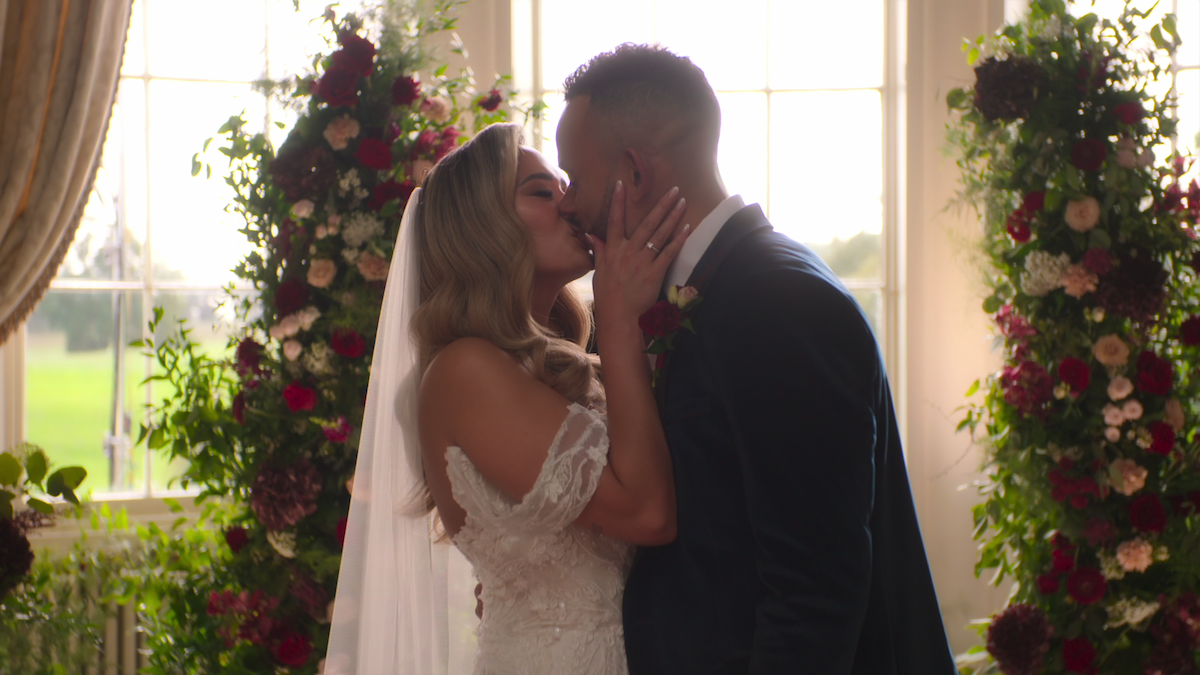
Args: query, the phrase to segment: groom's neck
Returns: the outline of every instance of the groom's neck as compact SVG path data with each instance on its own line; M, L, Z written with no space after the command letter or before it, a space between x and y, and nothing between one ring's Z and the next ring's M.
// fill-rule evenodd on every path
M707 216L723 201L728 197L728 193L719 174L711 176L695 177L694 179L680 182L680 195L687 200L687 209L683 218L683 222L691 225L693 229L697 228L703 220Z

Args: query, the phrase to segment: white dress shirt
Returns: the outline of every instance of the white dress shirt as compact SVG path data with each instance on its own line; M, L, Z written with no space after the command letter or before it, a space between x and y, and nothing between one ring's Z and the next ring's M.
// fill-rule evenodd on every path
M743 198L736 194L726 198L711 211L695 228L678 255L668 268L663 287L664 293L673 285L684 286L698 263L722 227L734 214L745 206Z

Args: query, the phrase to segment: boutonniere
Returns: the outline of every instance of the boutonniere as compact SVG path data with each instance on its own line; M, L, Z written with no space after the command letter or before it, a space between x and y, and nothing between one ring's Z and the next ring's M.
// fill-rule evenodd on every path
M657 388L660 375L668 352L674 348L676 339L681 329L696 333L689 314L703 301L696 288L689 286L673 286L669 289L667 300L659 301L639 318L639 326L651 340L645 352L657 356L654 367L652 386Z

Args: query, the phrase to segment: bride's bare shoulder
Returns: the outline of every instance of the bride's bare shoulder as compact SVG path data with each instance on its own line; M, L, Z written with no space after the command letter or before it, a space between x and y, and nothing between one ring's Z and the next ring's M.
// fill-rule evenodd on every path
M425 372L421 382L422 395L443 393L460 394L470 390L477 390L480 386L503 384L503 380L509 379L522 370L510 354L485 339L472 337L466 337L454 341L442 349L431 362Z

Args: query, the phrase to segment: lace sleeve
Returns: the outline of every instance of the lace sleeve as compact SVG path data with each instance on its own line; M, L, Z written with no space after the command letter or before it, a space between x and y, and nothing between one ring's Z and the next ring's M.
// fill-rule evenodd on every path
M594 494L607 460L609 442L605 419L599 414L573 403L549 450L541 471L529 493L518 503L507 497L481 474L461 448L452 445L447 451L447 467L455 500L467 511L469 519L510 532L544 533L562 530L576 519Z
M573 522L583 510L594 494L607 461L609 443L606 422L600 415L578 404L572 404L549 452L540 474L531 490L516 508L513 515L522 526L538 530L560 530Z

